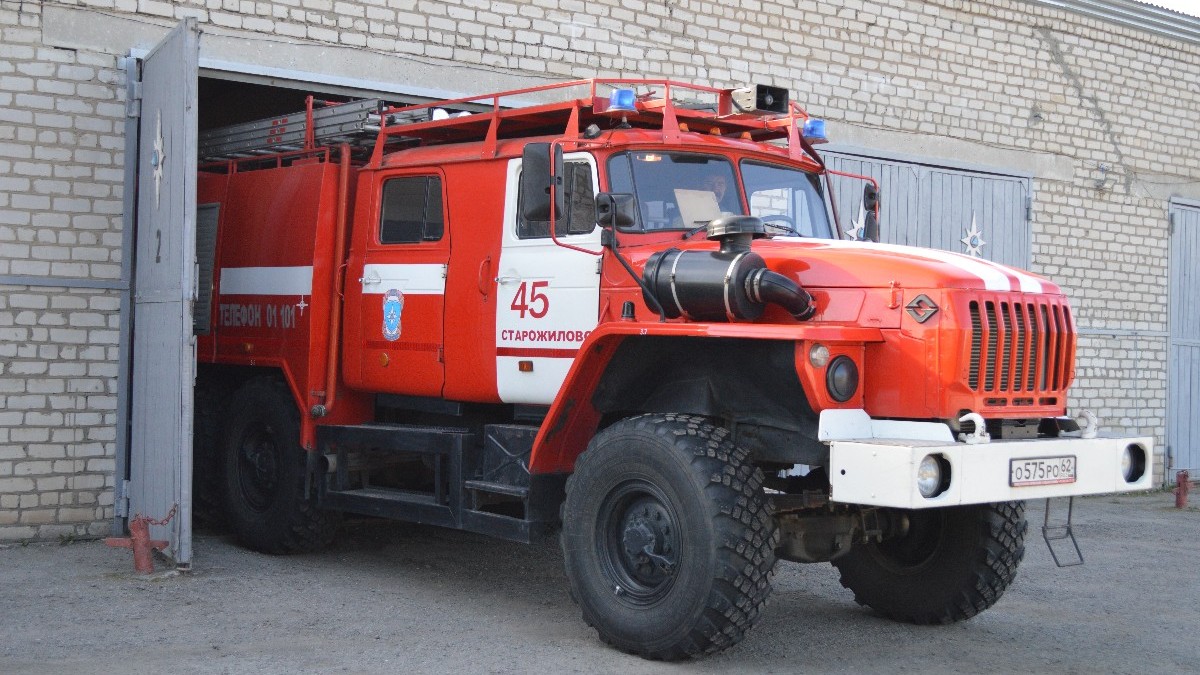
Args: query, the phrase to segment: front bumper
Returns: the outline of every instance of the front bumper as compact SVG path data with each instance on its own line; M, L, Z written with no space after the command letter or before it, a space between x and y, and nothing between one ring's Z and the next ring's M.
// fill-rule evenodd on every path
M830 440L830 467L831 500L835 502L910 509L1149 490L1153 486L1153 439L1149 437L1123 437L1099 436L1094 438L1063 437L1050 439L995 441L974 445L933 438L869 438ZM1010 460L1074 456L1076 463L1076 480L1071 483L1024 486L1010 486ZM950 479L943 492L931 498L923 497L917 487L918 468L925 455L942 455L950 471ZM1143 474L1134 481L1126 482L1122 470L1122 455L1129 445L1140 446L1145 458Z

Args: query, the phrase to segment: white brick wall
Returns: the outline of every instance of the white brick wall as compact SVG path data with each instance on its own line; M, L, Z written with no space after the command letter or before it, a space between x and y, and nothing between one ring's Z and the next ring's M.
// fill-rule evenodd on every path
M47 538L63 535L103 534L111 514L114 463L117 299L111 292L48 287L33 288L0 287L0 539Z
M1195 132L1194 111L1200 102L1200 47L1015 0L984 2L894 0L845 2L576 0L492 1L268 0L59 0L54 6L88 8L160 27L193 15L208 32L355 47L435 63L452 61L481 75L515 72L543 77L666 76L726 87L761 80L787 87L836 133L840 122L1000 148L1068 157L1075 170L1069 180L1036 177L1032 268L1059 281L1071 297L1082 328L1074 406L1092 408L1114 428L1163 436L1166 387L1166 195L1179 190L1200 192L1200 140ZM51 47L43 42L43 3L0 0L0 274L120 279L124 82L116 60L130 45L85 49ZM0 540L102 532L111 517L118 292L15 286L0 288Z

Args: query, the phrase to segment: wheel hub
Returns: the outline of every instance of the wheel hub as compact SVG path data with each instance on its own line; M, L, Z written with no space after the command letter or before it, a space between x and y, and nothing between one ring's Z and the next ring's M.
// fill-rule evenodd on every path
M642 555L647 545L653 550L657 540L655 533L644 519L636 518L627 523L623 534L622 541L626 555L633 560Z
M238 465L238 481L243 497L252 509L260 511L268 508L273 501L278 475L278 449L269 427L254 432L242 443Z
M256 477L262 481L272 481L275 474L275 466L274 455L270 447L254 446L247 449L247 456L256 473Z
M637 582L651 586L659 584L675 573L676 545L673 540L674 524L670 515L662 504L652 497L647 496L635 500L626 511L621 523L622 567Z

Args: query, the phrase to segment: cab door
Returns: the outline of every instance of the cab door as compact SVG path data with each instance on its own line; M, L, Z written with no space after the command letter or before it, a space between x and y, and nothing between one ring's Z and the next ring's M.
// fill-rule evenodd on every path
M368 233L359 260L352 259L347 279L356 279L361 288L356 307L348 307L348 316L358 316L360 385L368 390L423 396L440 396L444 382L443 331L446 270L450 252L443 176L436 171L391 175L384 178L377 192L378 199L373 231Z
M598 323L600 274L599 256L557 245L550 236L548 221L527 221L521 218L518 200L521 159L510 161L507 179L505 223L500 260L497 267L496 354L498 398L507 403L548 405L553 402L583 341ZM595 226L595 196L598 184L594 158L588 153L569 153L565 158L566 180L571 181L572 193L566 212L557 221L556 237L560 242L596 252L601 250L600 229Z

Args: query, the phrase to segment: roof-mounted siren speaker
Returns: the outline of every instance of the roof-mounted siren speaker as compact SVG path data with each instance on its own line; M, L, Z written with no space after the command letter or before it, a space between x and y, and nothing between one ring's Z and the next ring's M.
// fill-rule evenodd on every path
M769 114L783 114L788 112L789 96L787 89L762 85L755 85L748 87L732 90L731 96L734 107L738 112L764 115Z

